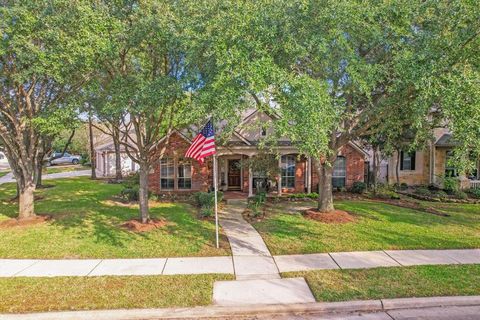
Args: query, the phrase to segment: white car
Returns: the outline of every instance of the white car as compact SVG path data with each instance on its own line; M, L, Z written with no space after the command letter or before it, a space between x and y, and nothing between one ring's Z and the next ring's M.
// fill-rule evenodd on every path
M76 155L72 155L68 153L64 153L62 157L62 153L53 153L48 160L47 164L49 165L64 164L72 164L76 165L80 163L81 157L82 156Z

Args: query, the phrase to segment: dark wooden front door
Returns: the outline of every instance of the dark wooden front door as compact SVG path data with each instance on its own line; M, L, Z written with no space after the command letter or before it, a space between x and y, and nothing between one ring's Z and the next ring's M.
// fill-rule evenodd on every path
M231 159L233 160L228 160L228 189L233 190L238 189L236 190L240 189L241 185L241 163L240 159Z

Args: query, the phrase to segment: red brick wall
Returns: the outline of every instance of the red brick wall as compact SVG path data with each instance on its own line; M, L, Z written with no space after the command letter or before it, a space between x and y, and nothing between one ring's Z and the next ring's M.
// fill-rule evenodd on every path
M160 185L160 153L165 144L161 142L154 151L157 156L152 170L149 175L149 190L156 194L163 193L179 192L180 193L200 191L206 191L211 184L211 161L208 160L201 166L198 161L194 160L191 161L192 165L192 188L189 190L180 189L168 190L161 190ZM169 144L165 151L164 156L174 159L176 163L183 157L190 144L177 133L173 133L169 140Z
M212 184L213 177L212 164L211 158L201 165L195 160L192 161L192 188L189 190L161 190L160 185L160 163L159 154L165 144L159 144L154 152L158 155L152 170L149 176L149 190L157 194L162 193L180 192L179 193L202 191L207 191ZM345 145L339 152L339 156L346 156L346 188L351 187L354 182L364 180L364 155L349 145ZM169 140L169 144L163 156L175 159L175 164L184 155L190 144L177 133L173 133ZM305 177L307 166L307 162L306 158L302 156L296 160L295 175L295 189L287 189L283 188L282 192L288 193L290 192L301 193L305 192ZM312 192L318 192L318 172L315 165L312 163ZM243 169L243 179L242 192L248 192L249 188L248 169Z
M345 157L347 161L346 162L346 187L349 188L353 185L354 182L359 181L364 181L364 174L365 174L364 170L365 162L363 154L362 154L355 149L349 145L344 146L338 154Z
M351 187L355 181L359 181L363 182L364 180L365 159L363 154L348 144L340 149L338 155L346 157L346 185L347 189ZM319 179L317 166L314 164L312 164L312 192L318 192L318 183Z

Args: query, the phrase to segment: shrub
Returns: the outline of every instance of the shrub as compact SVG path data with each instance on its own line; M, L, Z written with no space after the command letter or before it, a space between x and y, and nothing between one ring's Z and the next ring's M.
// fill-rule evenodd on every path
M404 182L400 184L400 190L404 190L408 189L408 184Z
M266 193L259 193L254 196L249 198L248 201L248 207L252 212L254 216L256 216L260 215L260 207L265 203L266 197Z
M215 197L215 193L213 192L197 192L193 194L194 201L196 205L196 206L200 208L200 213L202 217L208 217L213 215L214 213ZM217 197L218 202L222 201L223 197L223 193L221 192L217 192Z
M360 194L365 192L367 185L363 182L356 181L358 182L354 182L352 186L350 191L353 193L355 193Z
M453 177L445 177L443 182L443 186L445 191L450 194L455 194L459 189L459 180Z
M478 199L480 199L480 189L468 189L467 192L471 197Z
M127 200L128 201L132 202L136 201L135 202L139 200L139 186L132 186L130 187L125 187L121 192L121 196Z
M467 199L468 197L468 196L464 191L458 190L456 192L455 190L454 196L459 199Z
M400 199L400 197L396 192L386 189L382 189L384 190L377 191L376 196L377 197L381 199L392 199L396 200Z
M429 196L431 195L431 191L428 188L424 187L419 187L417 188L416 188L414 192L415 192L415 194L423 196Z
M442 190L439 190L435 192L435 194L438 198L443 199L447 199L448 197L447 193Z
M307 198L312 199L317 199L318 197L318 193L314 192L312 193L296 193L290 194L286 197L293 199L303 199Z

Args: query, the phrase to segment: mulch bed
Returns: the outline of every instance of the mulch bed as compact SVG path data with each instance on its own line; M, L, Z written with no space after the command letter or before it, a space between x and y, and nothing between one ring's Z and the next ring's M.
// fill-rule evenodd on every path
M354 216L345 211L340 210L336 210L326 213L320 212L315 209L316 208L312 208L307 210L302 214L305 218L318 221L329 224L341 224L348 223L356 221L355 220Z
M146 232L159 228L161 228L167 225L167 221L160 219L150 219L147 223L143 224L140 220L136 219L132 219L122 224L121 227L130 231L135 232Z
M35 225L42 224L52 219L52 216L48 215L37 215L35 216L30 218L22 219L13 218L6 220L0 222L0 229L6 229L16 227L25 227Z

